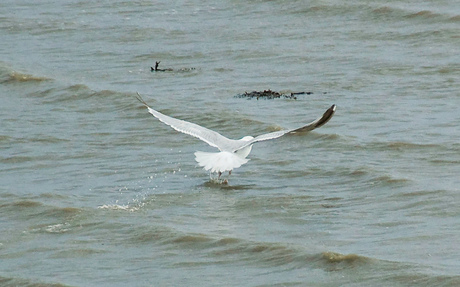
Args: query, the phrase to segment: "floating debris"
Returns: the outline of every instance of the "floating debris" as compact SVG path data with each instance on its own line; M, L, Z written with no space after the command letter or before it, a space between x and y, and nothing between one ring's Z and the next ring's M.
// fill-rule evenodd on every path
M255 98L258 100L259 98L268 99L283 98L296 100L297 99L296 95L305 95L303 94L310 95L314 93L312 92L293 92L289 94L284 94L268 89L270 90L259 91L245 92L244 94L240 94L234 97L242 98L246 98L250 99Z
M174 71L181 72L188 72L193 71L196 69L192 67L190 68L182 68L177 70L171 69L173 68L162 69L158 68L161 61L156 61L155 66L156 67L149 67L151 68L151 72L170 72Z
M173 71L173 69L159 69L158 67L161 61L156 61L155 67L151 67L151 70L152 72L157 71L163 72L168 71Z

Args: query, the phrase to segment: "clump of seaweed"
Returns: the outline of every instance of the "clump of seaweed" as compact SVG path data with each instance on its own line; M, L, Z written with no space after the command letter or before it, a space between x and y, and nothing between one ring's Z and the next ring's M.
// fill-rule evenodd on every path
M274 99L279 98L292 99L296 100L298 98L295 96L305 94L310 95L314 93L310 92L293 92L289 94L285 94L274 91L270 90L259 91L245 92L244 94L240 94L234 97L252 99L254 98L258 100L259 98L266 99Z

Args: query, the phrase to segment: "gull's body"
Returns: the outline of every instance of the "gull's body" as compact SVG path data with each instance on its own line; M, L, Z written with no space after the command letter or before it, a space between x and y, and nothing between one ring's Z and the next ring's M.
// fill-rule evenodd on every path
M249 161L247 157L251 151L253 144L262 141L278 138L288 133L307 132L322 126L331 119L336 109L336 105L332 105L321 117L310 123L300 128L294 129L283 130L260 135L256 137L246 136L238 140L229 139L216 132L199 125L165 115L149 107L143 99L138 94L138 100L148 108L149 113L162 122L170 126L177 131L193 136L207 143L211 146L219 149L219 152L212 153L199 151L195 152L195 158L199 165L211 172L216 172L220 175L228 170L229 174L235 168L237 168Z

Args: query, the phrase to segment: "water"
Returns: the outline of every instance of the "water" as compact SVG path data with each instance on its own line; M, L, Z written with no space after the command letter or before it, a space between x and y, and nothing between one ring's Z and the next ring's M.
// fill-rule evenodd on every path
M420 3L404 1L297 1L228 1L224 3L181 1L176 3L143 1L3 1L0 5L0 215L0 286L363 286L456 286L460 284L460 192L460 136L458 107L460 103L460 9L455 0ZM335 117L324 127L308 134L289 136L255 145L248 164L234 171L228 186L212 184L207 173L195 165L193 154L196 150L213 151L204 143L174 131L152 118L135 98L137 91L155 108L167 114L207 126L233 138L296 127L316 118L334 102L338 106ZM268 89L283 92L311 91L313 95L299 95L298 99L250 100L234 97L240 93ZM174 68L173 72L149 72L155 61L161 61L160 68Z

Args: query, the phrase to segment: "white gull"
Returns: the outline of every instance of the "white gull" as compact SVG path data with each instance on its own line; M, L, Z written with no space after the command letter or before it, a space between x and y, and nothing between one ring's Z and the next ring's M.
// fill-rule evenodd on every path
M278 138L289 133L305 132L313 130L320 127L328 122L334 114L336 109L336 105L332 105L322 116L308 124L299 128L283 130L260 135L256 137L246 136L238 140L230 139L216 132L193 123L171 117L163 114L151 108L142 98L138 93L137 98L148 110L154 117L178 131L195 137L218 149L221 152L203 152L199 151L195 152L195 161L206 170L212 173L217 172L219 180L222 173L228 171L230 175L232 170L241 166L249 161L247 157L251 151L253 143Z

